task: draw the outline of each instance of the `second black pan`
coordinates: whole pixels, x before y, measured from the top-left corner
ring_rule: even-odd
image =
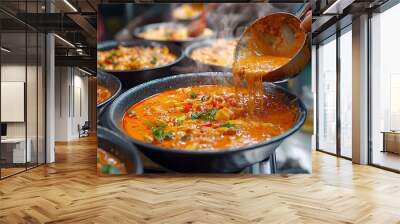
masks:
[[[139,34],[147,30],[153,29],[161,27],[165,27],[172,28],[176,29],[182,27],[186,27],[189,25],[181,22],[163,22],[161,23],[157,23],[149,24],[136,28],[133,32],[133,36],[139,39],[146,39],[142,37]],[[156,41],[160,43],[171,43],[175,44],[179,46],[185,47],[190,44],[199,41],[214,37],[215,37],[215,31],[213,31],[213,33],[209,36],[202,36],[191,38],[189,38],[185,40],[160,40],[154,39],[151,41]]]
[[[105,70],[98,68],[98,70],[107,72],[112,74],[119,78],[121,82],[124,89],[127,89],[142,83],[155,79],[164,77],[171,73],[171,68],[182,60],[183,54],[180,48],[175,45],[166,43],[159,43],[151,41],[143,40],[131,40],[133,41],[121,42],[113,41],[109,41],[103,42],[98,44],[97,49],[98,51],[107,50],[118,47],[120,45],[128,47],[131,46],[154,47],[160,47],[167,46],[171,53],[176,54],[176,60],[168,64],[161,66],[153,68],[142,69],[132,70]]]

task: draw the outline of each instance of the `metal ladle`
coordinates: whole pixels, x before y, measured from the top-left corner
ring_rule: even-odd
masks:
[[[235,63],[242,58],[253,55],[261,56],[266,55],[291,58],[288,62],[272,71],[266,72],[263,75],[263,81],[272,82],[282,82],[294,77],[303,69],[310,59],[310,48],[307,40],[307,36],[300,26],[301,22],[296,16],[288,13],[275,13],[259,19],[246,28],[240,38],[234,54],[234,61]]]

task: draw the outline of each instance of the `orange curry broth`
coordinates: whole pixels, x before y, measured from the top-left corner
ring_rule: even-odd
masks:
[[[252,79],[271,80],[271,78],[275,79],[278,77],[267,77],[270,76],[274,76],[273,71],[281,67],[289,62],[291,58],[293,58],[302,47],[306,39],[306,35],[298,26],[300,25],[297,19],[277,16],[267,20],[261,20],[257,21],[251,26],[246,31],[250,37],[247,47],[242,49],[238,59],[233,66],[233,71],[234,75],[239,75],[246,80]],[[288,43],[284,37],[284,33],[281,28],[282,20],[286,20],[287,25],[296,32],[292,43]],[[266,44],[270,42],[265,40],[266,33],[273,35],[271,38],[275,39],[275,44]]]
[[[106,87],[101,85],[97,85],[97,104],[99,104],[105,101],[109,98],[111,97],[111,91],[107,88]]]
[[[123,118],[123,128],[127,134],[137,140],[169,148],[190,150],[219,149],[230,149],[261,142],[283,133],[292,127],[297,117],[298,111],[297,107],[283,102],[282,95],[278,94],[273,95],[267,94],[263,98],[265,110],[256,117],[250,115],[247,108],[248,95],[244,93],[244,89],[239,89],[241,97],[237,98],[235,87],[218,85],[202,85],[165,91],[150,97],[132,106],[125,114]]]
[[[278,16],[268,20],[262,20],[256,21],[253,25],[249,27],[247,31],[251,37],[247,47],[242,49],[241,53],[233,65],[232,70],[234,78],[234,83],[236,87],[244,87],[246,90],[249,97],[248,105],[248,109],[251,114],[255,116],[259,113],[268,109],[264,107],[264,91],[263,80],[274,80],[280,77],[275,77],[274,71],[287,64],[302,46],[306,37],[305,33],[300,29],[296,29],[299,24],[297,20],[293,18],[287,20],[287,24],[295,30],[299,30],[294,35],[293,43],[291,44],[285,43],[281,29],[281,20],[286,20],[287,18]],[[275,44],[269,45],[265,40],[265,33],[273,34],[276,41],[274,42],[282,44]]]
[[[246,88],[249,99],[248,104],[249,112],[253,114],[259,113],[259,111],[263,111],[266,109],[263,105],[264,91],[263,81],[263,76],[287,63],[291,59],[284,57],[280,57],[265,55],[261,56],[251,55],[243,58],[234,63],[232,70],[233,71],[235,86],[238,87],[242,86],[243,79],[246,83]]]

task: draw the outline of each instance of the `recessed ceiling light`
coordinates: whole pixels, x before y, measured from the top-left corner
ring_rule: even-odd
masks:
[[[63,0],[65,4],[67,4],[74,12],[78,12],[78,10],[67,0]]]
[[[63,42],[73,48],[75,48],[75,45],[74,45],[70,42],[60,36],[56,34],[53,35]]]
[[[0,47],[1,51],[3,51],[7,53],[10,53],[12,51],[4,47],[1,47],[1,49]]]

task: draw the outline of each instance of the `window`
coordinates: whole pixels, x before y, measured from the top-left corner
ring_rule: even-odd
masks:
[[[18,173],[45,163],[45,67],[44,69],[46,55],[45,50],[45,34],[33,28],[7,14],[0,12],[0,17],[6,22],[0,23],[0,88],[1,92],[0,103],[1,142],[0,147],[0,179]],[[19,1],[17,5],[21,11],[20,17],[26,13],[36,13],[40,12],[43,1],[26,2]],[[16,4],[11,1],[7,4]]]
[[[318,134],[317,145],[318,149],[324,151],[332,153],[336,153],[336,129],[336,75],[336,36],[334,36],[319,45],[317,52],[318,62],[317,68],[318,90]]]
[[[398,41],[400,36],[400,31],[393,27],[397,27],[400,20],[400,3],[381,13],[374,14],[371,20],[371,77],[370,118],[371,122],[370,129],[372,145],[370,153],[370,159],[373,164],[397,170],[400,170],[400,102],[399,98],[400,94],[400,73],[399,58],[400,46]]]
[[[349,26],[341,31],[340,42],[339,44],[340,46],[340,101],[340,154],[345,157],[352,158],[352,33],[351,26]]]

